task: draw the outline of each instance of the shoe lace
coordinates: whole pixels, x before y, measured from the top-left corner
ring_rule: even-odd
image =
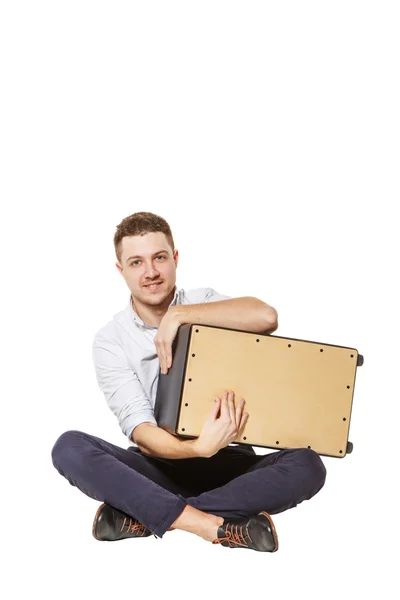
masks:
[[[144,535],[146,531],[146,526],[135,520],[133,520],[130,516],[129,519],[129,524],[128,522],[128,518],[124,516],[124,520],[120,530],[122,532],[126,524],[127,528],[127,533],[136,533],[139,535]]]
[[[244,536],[243,531],[244,526],[246,530],[246,534],[248,538],[253,544],[253,541],[250,536],[248,530],[247,526],[242,525],[238,525],[227,523],[225,529],[226,537],[216,539],[211,542],[214,544],[221,543],[227,541],[230,547],[239,546],[248,547],[248,544]],[[237,530],[233,531],[234,526]],[[228,528],[231,527],[231,529]]]

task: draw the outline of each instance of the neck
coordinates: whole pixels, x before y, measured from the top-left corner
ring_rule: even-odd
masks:
[[[166,299],[161,304],[156,306],[152,306],[136,302],[136,304],[132,295],[131,296],[131,303],[132,307],[136,313],[142,320],[146,325],[155,327],[159,327],[159,326],[173,299],[176,289],[175,285],[173,289],[170,293]]]

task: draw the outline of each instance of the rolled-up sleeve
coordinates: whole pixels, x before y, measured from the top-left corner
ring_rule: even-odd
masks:
[[[134,370],[129,365],[123,349],[118,343],[101,337],[97,335],[94,339],[92,347],[92,355],[98,384],[105,397],[107,404],[116,417],[124,434],[130,439],[133,428],[144,422],[150,422],[157,425],[152,406],[148,397]]]
[[[205,303],[218,301],[222,300],[231,299],[232,297],[218,293],[218,292],[211,288],[206,288]]]

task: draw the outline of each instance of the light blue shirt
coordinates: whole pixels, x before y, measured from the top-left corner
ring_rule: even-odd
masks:
[[[93,341],[92,352],[97,381],[109,407],[117,418],[123,432],[132,443],[131,435],[135,427],[144,422],[157,423],[154,416],[154,411],[159,375],[160,365],[154,341],[158,327],[145,324],[132,307],[130,295],[129,302],[125,309],[115,314],[112,320],[96,333]],[[182,304],[197,304],[230,299],[230,296],[222,295],[211,288],[202,288],[186,291],[175,286],[175,294],[170,306]]]

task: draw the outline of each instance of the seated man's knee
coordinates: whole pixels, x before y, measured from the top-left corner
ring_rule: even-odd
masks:
[[[60,435],[53,447],[51,453],[52,460],[53,464],[58,470],[65,462],[74,450],[78,445],[79,440],[81,440],[82,432],[75,430],[69,430]]]
[[[319,489],[323,487],[326,479],[326,469],[324,464],[321,458],[318,453],[311,449],[305,448],[301,450],[302,455],[302,459],[307,467],[309,473],[310,479],[315,487]]]

